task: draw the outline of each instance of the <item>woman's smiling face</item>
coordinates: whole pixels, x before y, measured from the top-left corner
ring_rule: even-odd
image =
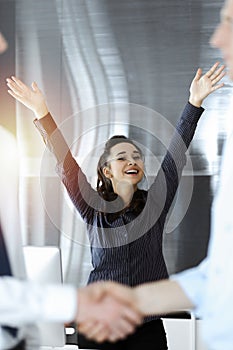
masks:
[[[129,184],[133,186],[135,191],[137,189],[137,185],[142,179],[144,175],[144,162],[143,157],[140,151],[132,144],[126,142],[122,142],[112,147],[110,153],[108,161],[107,160],[108,165],[104,168],[104,172],[105,176],[111,179],[112,184],[114,192],[120,184]]]

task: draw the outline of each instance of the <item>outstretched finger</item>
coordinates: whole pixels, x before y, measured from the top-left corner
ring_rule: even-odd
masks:
[[[216,83],[218,81],[224,76],[225,76],[226,73],[224,71],[225,66],[221,66],[216,72],[215,74],[214,74],[210,77],[211,81]]]
[[[19,90],[19,87],[13,82],[9,81],[8,80],[7,85],[10,90],[11,91],[16,95],[19,97],[22,96],[22,92],[20,88]]]
[[[221,65],[215,73],[216,77],[217,76],[222,73],[222,72],[225,68],[225,65],[222,65],[222,67]]]
[[[31,86],[33,91],[35,92],[39,92],[40,90],[36,82],[32,82]]]
[[[17,84],[12,80],[8,78],[7,81],[7,86],[13,91],[18,94],[20,94],[21,90]]]
[[[16,94],[18,93],[13,91],[13,90],[8,89],[8,91],[7,89],[8,93],[18,101],[22,103],[23,103],[23,99],[21,95],[20,94]]]
[[[219,65],[219,62],[216,62],[206,73],[205,75],[209,78],[213,75],[211,74],[214,74],[216,70]]]
[[[213,92],[223,87],[224,85],[224,83],[220,83],[222,84],[218,84],[212,87],[212,92]]]
[[[202,74],[202,69],[200,68],[198,68],[193,80],[196,81],[197,81],[201,78]]]
[[[22,89],[28,89],[28,86],[21,81],[21,80],[14,76],[11,76],[11,79]]]
[[[221,80],[226,74],[226,72],[222,72],[222,73],[215,77],[212,81],[212,86],[213,86]]]

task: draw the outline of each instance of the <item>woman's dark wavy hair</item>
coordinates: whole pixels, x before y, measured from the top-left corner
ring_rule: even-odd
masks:
[[[111,180],[106,177],[103,172],[103,168],[108,165],[107,164],[110,153],[112,147],[120,143],[129,143],[135,146],[138,151],[142,156],[142,152],[140,148],[130,139],[123,135],[116,135],[112,137],[105,143],[104,153],[103,151],[103,153],[100,157],[97,167],[97,176],[98,174],[97,183],[97,190],[101,197],[106,200],[111,201],[115,199],[116,199],[117,195],[118,194],[114,193],[112,185]]]

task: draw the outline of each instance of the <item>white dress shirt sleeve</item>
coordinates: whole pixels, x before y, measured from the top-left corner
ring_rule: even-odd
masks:
[[[175,280],[181,286],[185,293],[195,306],[194,312],[198,317],[202,317],[202,310],[205,297],[205,292],[207,280],[208,273],[209,259],[205,258],[197,267],[192,268],[176,274],[170,276],[170,279]]]
[[[77,289],[70,285],[42,285],[32,282],[18,280],[12,277],[0,277],[0,293],[1,297],[0,302],[0,324],[19,327],[30,323],[41,322],[70,322],[74,320],[77,313]]]

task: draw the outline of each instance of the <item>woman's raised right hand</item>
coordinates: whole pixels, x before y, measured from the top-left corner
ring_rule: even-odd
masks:
[[[13,76],[10,78],[6,78],[8,89],[8,93],[12,96],[18,101],[34,112],[35,116],[39,119],[43,117],[48,113],[48,109],[46,103],[45,98],[43,94],[35,82],[32,83],[30,87],[26,85],[19,79]]]

